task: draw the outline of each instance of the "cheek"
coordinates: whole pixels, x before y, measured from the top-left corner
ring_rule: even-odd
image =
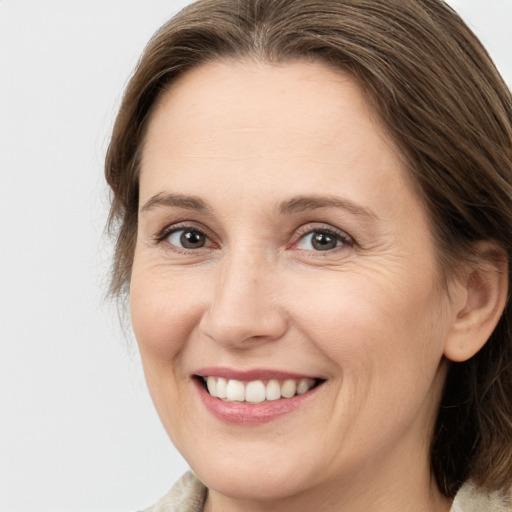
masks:
[[[173,279],[159,272],[156,278],[149,272],[133,272],[130,290],[130,308],[133,329],[138,345],[146,381],[151,397],[166,430],[173,441],[177,443],[176,435],[179,430],[179,419],[176,415],[176,411],[182,411],[187,407],[187,403],[180,403],[179,385],[187,379],[183,363],[183,353],[200,317],[201,297],[191,291],[185,294],[182,290],[187,289],[179,279]]]
[[[300,319],[300,327],[330,361],[336,364],[333,375],[339,385],[336,401],[338,405],[331,413],[333,424],[346,424],[347,413],[354,419],[347,428],[355,440],[361,440],[360,433],[365,432],[365,438],[380,439],[384,436],[401,435],[406,427],[414,422],[416,417],[421,417],[426,427],[432,420],[431,414],[437,406],[443,375],[438,371],[443,352],[443,340],[446,335],[444,322],[438,318],[439,298],[431,283],[429,287],[421,289],[413,282],[405,280],[400,287],[395,279],[390,287],[383,281],[353,282],[347,277],[342,286],[323,286],[323,293],[299,299],[300,309],[294,317]],[[390,426],[385,432],[384,425]]]
[[[301,327],[330,360],[337,363],[344,373],[350,372],[355,379],[364,374],[373,378],[386,379],[392,382],[407,379],[414,380],[421,371],[427,379],[432,378],[442,356],[447,323],[443,317],[441,303],[443,299],[436,290],[431,279],[427,282],[411,273],[411,275],[394,276],[372,275],[370,280],[358,275],[338,275],[335,283],[332,279],[316,281],[314,291],[305,295],[295,294],[295,317]]]
[[[187,287],[177,279],[171,279],[160,276],[156,278],[151,275],[138,274],[133,276],[130,289],[130,306],[132,325],[142,358],[144,364],[159,365],[165,366],[177,358],[194,328],[199,322],[202,302],[200,293],[195,293],[193,289],[183,293]]]

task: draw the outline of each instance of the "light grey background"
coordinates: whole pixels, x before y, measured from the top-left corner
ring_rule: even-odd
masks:
[[[134,344],[126,341],[118,326],[115,308],[102,299],[111,250],[103,231],[109,197],[102,179],[102,162],[121,91],[144,45],[155,29],[188,1],[184,0],[0,0],[0,443],[0,512],[99,512],[132,511],[151,505],[187,467],[167,439],[147,394]],[[451,4],[460,11],[487,46],[508,82],[512,84],[512,0],[452,0]]]

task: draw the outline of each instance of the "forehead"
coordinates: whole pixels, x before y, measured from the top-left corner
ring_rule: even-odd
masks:
[[[160,96],[152,116],[153,120],[171,107],[176,113],[185,111],[189,113],[210,115],[216,113],[237,110],[239,114],[247,113],[249,117],[260,118],[260,114],[268,112],[268,107],[275,114],[275,97],[279,97],[282,107],[296,118],[302,112],[305,116],[314,108],[321,117],[339,104],[343,97],[350,97],[350,101],[358,104],[354,107],[369,109],[361,89],[353,76],[340,70],[335,70],[318,61],[295,60],[276,63],[271,63],[250,59],[243,60],[216,60],[205,63],[184,73],[165,90]],[[326,108],[324,99],[327,91],[330,108]],[[274,114],[272,122],[279,121]]]
[[[154,109],[147,130],[141,165],[141,194],[145,196],[157,181],[174,186],[183,186],[188,182],[214,181],[218,183],[228,180],[232,186],[239,180],[246,185],[258,185],[264,180],[278,176],[283,186],[325,187],[325,180],[343,181],[346,172],[352,172],[353,183],[394,179],[402,182],[406,175],[401,157],[378,116],[369,105],[361,88],[351,75],[333,70],[320,63],[299,61],[277,64],[271,64],[248,60],[234,62],[216,61],[205,64],[185,74],[163,93]]]

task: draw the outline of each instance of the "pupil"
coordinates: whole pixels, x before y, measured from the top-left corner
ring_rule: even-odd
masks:
[[[205,242],[205,236],[198,231],[184,231],[180,238],[181,245],[185,248],[199,248],[204,246]]]
[[[336,239],[330,235],[323,233],[317,233],[313,236],[312,243],[313,247],[317,250],[323,251],[332,249],[336,247]]]

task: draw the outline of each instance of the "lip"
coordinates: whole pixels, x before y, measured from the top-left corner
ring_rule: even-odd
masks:
[[[243,382],[247,382],[255,380],[267,380],[274,379],[278,380],[295,379],[297,380],[305,378],[319,380],[320,378],[316,376],[266,369],[237,370],[224,367],[205,367],[194,372],[194,375],[202,377],[206,377],[210,376],[217,377],[221,377],[227,379],[234,379]]]
[[[312,378],[307,376],[284,372],[268,370],[235,371],[224,368],[203,368],[197,372],[192,380],[200,399],[207,410],[216,418],[225,423],[242,426],[257,425],[270,422],[296,410],[303,406],[316,395],[321,385],[316,386],[302,395],[297,395],[291,398],[282,398],[278,400],[254,404],[243,402],[226,402],[218,398],[212,397],[205,388],[201,381],[201,376],[211,376],[235,379],[244,382],[256,380],[279,379],[277,380],[289,379]]]

